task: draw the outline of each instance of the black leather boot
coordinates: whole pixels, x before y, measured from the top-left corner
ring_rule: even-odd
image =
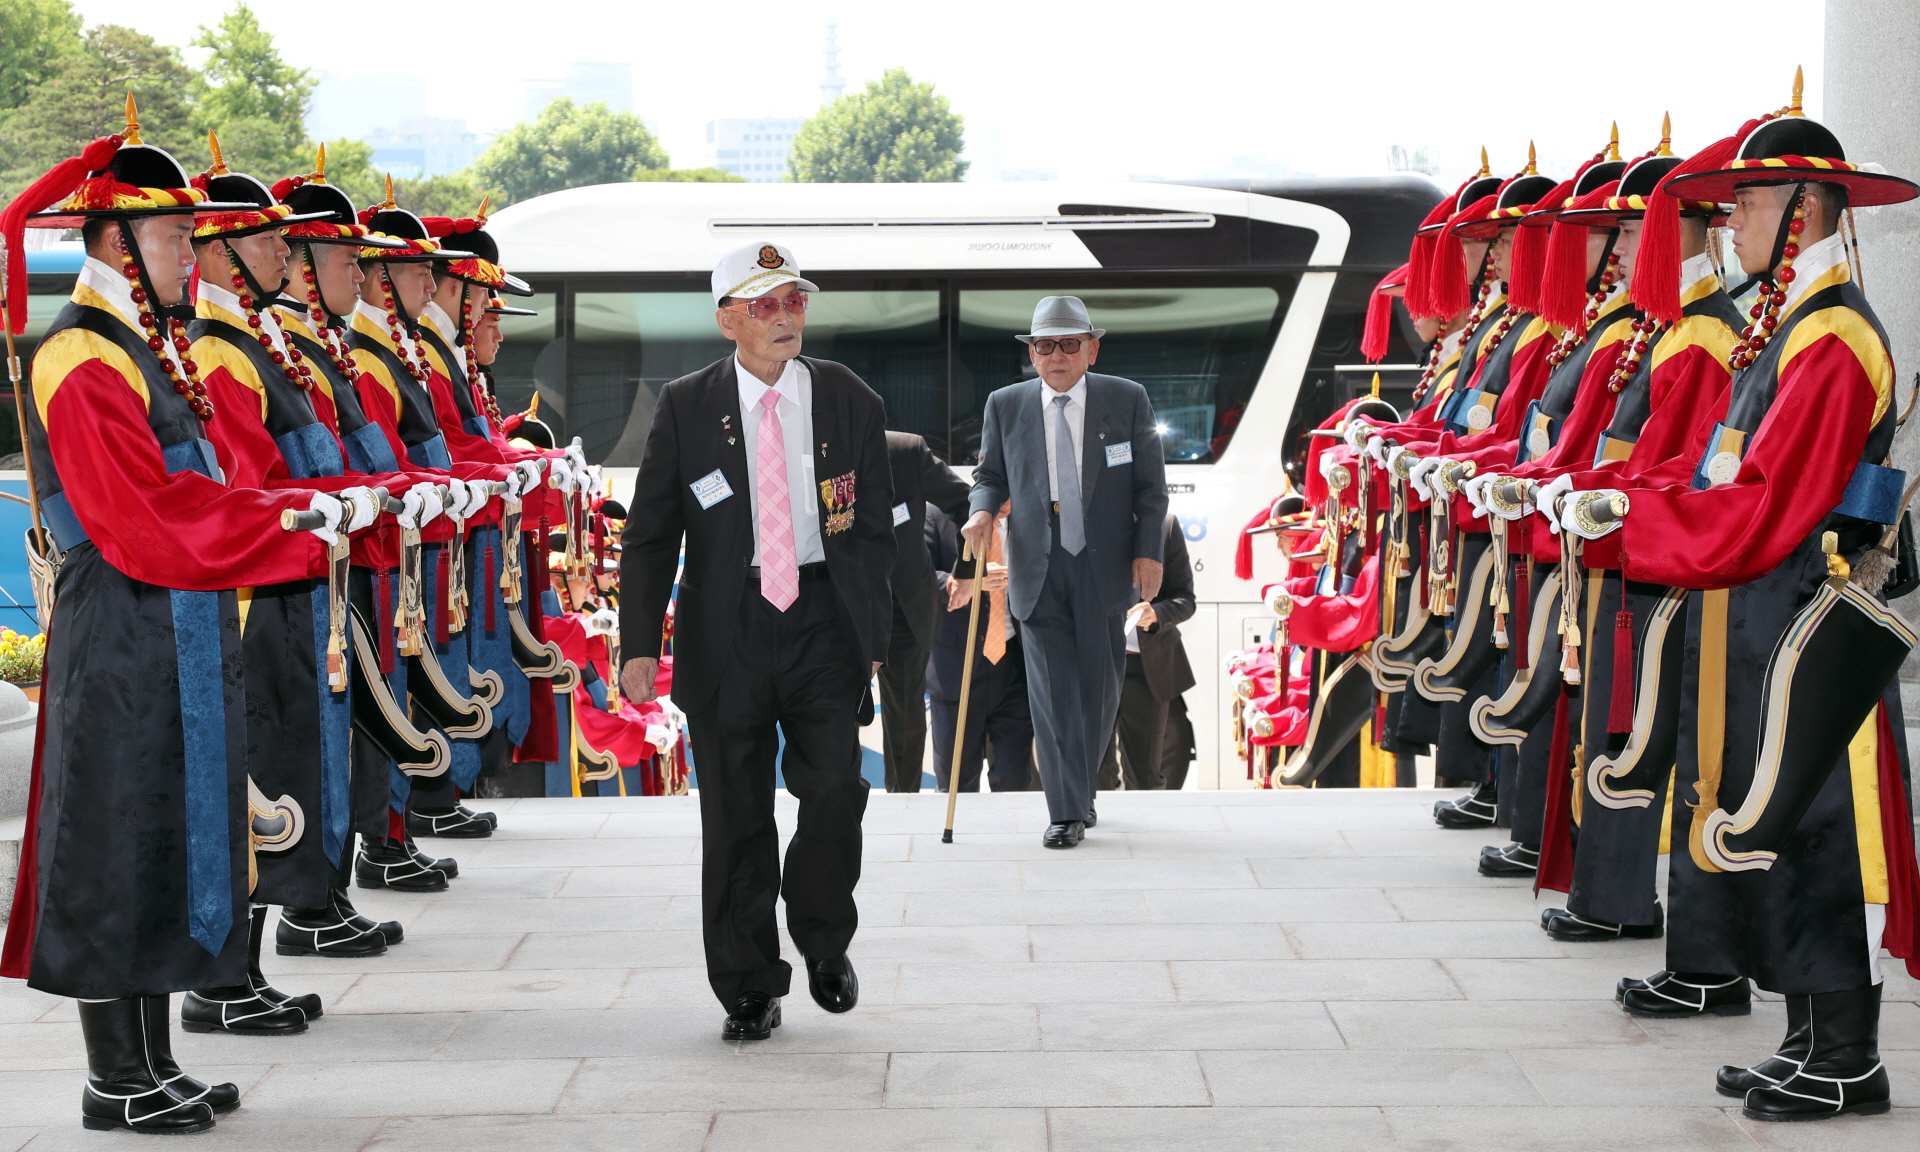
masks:
[[[1620,1005],[1631,1015],[1655,1018],[1674,1018],[1704,1015],[1737,1016],[1749,1015],[1751,1011],[1751,993],[1746,977],[1691,973],[1676,973],[1663,970],[1644,982],[1629,986],[1624,980],[1616,995]]]
[[[398,921],[375,921],[358,911],[351,901],[345,887],[331,889],[330,903],[335,915],[361,929],[377,929],[390,947],[404,941],[404,929]]]
[[[297,1008],[309,1021],[323,1015],[322,1002],[318,994],[305,994],[290,996],[274,988],[268,981],[260,969],[259,959],[264,931],[264,922],[267,909],[265,905],[252,904],[250,920],[248,986],[260,999],[277,1008]]]
[[[1491,826],[1495,819],[1498,797],[1496,784],[1484,782],[1475,786],[1469,794],[1455,799],[1436,801],[1433,811],[1436,824],[1448,828],[1474,828]]]
[[[452,808],[440,809],[407,810],[406,829],[410,836],[432,836],[450,838],[486,838],[492,836],[497,821],[487,818],[493,815],[474,812],[463,805],[456,805]]]
[[[181,1007],[181,1025],[184,1031],[196,1033],[227,1032],[242,1035],[293,1035],[305,1032],[308,1028],[307,1017],[299,1008],[282,1005],[264,997],[250,984],[186,992]]]
[[[405,842],[405,848],[415,861],[425,866],[430,867],[444,874],[449,880],[458,876],[459,872],[457,861],[451,858],[433,858],[421,851],[409,835]]]
[[[386,937],[372,921],[358,916],[359,923],[343,915],[332,905],[330,892],[330,905],[312,909],[283,908],[276,931],[276,953],[284,956],[371,957],[384,953],[387,947]]]
[[[1881,1114],[1890,1110],[1890,1083],[1877,1049],[1882,987],[1876,984],[1868,989],[1814,994],[1808,998],[1809,1053],[1803,1065],[1778,1085],[1752,1088],[1746,1094],[1742,1113],[1749,1119],[1764,1121],[1791,1121],[1824,1119],[1843,1114]]]
[[[1743,1099],[1749,1089],[1759,1087],[1773,1087],[1783,1082],[1799,1071],[1806,1063],[1811,1048],[1810,1017],[1810,996],[1790,995],[1785,998],[1789,1028],[1780,1048],[1772,1055],[1752,1067],[1722,1066],[1716,1074],[1716,1089],[1721,1095]]]
[[[415,858],[404,843],[398,843],[383,837],[363,837],[361,851],[355,863],[356,882],[363,888],[386,888],[410,892],[439,892],[448,889],[448,877],[445,873]]]
[[[1526,877],[1534,876],[1538,872],[1539,851],[1538,846],[1526,845],[1515,841],[1503,847],[1486,846],[1482,849],[1477,869],[1481,875],[1495,878]]]
[[[1664,915],[1656,902],[1656,919],[1652,924],[1636,925],[1618,924],[1582,916],[1565,909],[1547,909],[1542,913],[1541,924],[1544,931],[1553,939],[1571,942],[1600,942],[1618,939],[1656,939],[1664,935]]]
[[[88,1076],[82,1099],[83,1127],[93,1130],[127,1129],[135,1132],[161,1134],[193,1133],[211,1129],[215,1124],[213,1108],[205,1099],[189,1099],[164,1083],[155,1068],[148,1049],[145,996],[94,1002],[80,1001],[77,1005],[88,1058]]]
[[[185,1073],[172,1055],[170,1043],[171,1018],[169,995],[154,995],[141,998],[146,1042],[151,1066],[157,1079],[182,1099],[207,1103],[216,1115],[230,1113],[239,1106],[240,1094],[236,1085],[229,1083],[209,1085]]]

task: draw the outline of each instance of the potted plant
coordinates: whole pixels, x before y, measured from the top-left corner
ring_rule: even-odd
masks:
[[[45,634],[24,636],[0,625],[0,678],[15,684],[23,690],[29,699],[37,703],[40,697],[45,650]]]

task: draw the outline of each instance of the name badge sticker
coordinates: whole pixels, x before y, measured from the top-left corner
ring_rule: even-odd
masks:
[[[704,510],[734,495],[733,491],[721,470],[717,469],[709,474],[692,483],[690,489]]]
[[[1133,459],[1131,441],[1125,441],[1105,447],[1106,464],[1109,468],[1125,464],[1130,464]]]
[[[897,527],[907,522],[909,518],[909,511],[908,504],[903,502],[892,507],[892,525]]]

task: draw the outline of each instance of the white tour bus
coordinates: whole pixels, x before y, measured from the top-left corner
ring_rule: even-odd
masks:
[[[589,459],[619,470],[638,466],[658,387],[728,353],[713,324],[708,272],[723,251],[762,239],[788,245],[821,291],[810,308],[805,351],[848,364],[885,398],[891,427],[921,434],[956,467],[974,462],[985,394],[1031,374],[1021,343],[1035,300],[1050,293],[1079,295],[1107,332],[1098,369],[1142,382],[1162,422],[1172,506],[1189,540],[1199,607],[1182,634],[1200,683],[1186,695],[1198,752],[1188,787],[1249,787],[1228,740],[1221,657],[1265,635],[1272,619],[1257,603],[1258,586],[1279,570],[1270,537],[1259,538],[1254,583],[1233,577],[1238,529],[1280,490],[1305,430],[1372,380],[1358,349],[1367,297],[1379,277],[1404,261],[1413,229],[1443,192],[1420,176],[1297,180],[1227,187],[1140,183],[768,184],[633,183],[582,188],[536,198],[498,212],[491,225],[509,268],[536,286],[538,318],[510,318],[496,379],[503,411],[519,410],[537,389],[541,414],[562,437],[581,436]],[[1383,375],[1385,396],[1403,402],[1413,382],[1411,335],[1401,313]],[[630,474],[615,472],[616,491],[630,491]]]

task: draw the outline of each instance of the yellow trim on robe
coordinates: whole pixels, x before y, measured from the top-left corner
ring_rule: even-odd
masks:
[[[1798,323],[1789,334],[1779,362],[1779,373],[1783,375],[1793,358],[1824,336],[1833,335],[1846,344],[1856,357],[1877,395],[1871,423],[1877,425],[1891,404],[1894,375],[1889,352],[1869,322],[1861,314],[1846,306],[1835,306],[1810,314]]]
[[[202,336],[192,342],[188,355],[194,360],[203,381],[217,369],[223,367],[240,383],[256,393],[259,398],[259,417],[264,420],[268,411],[268,402],[264,386],[254,365],[244,350],[227,340],[210,336]],[[196,317],[222,322],[245,331],[249,329],[244,319],[205,300],[196,303]]]
[[[239,626],[241,634],[244,635],[255,590],[253,587],[244,587],[236,590]]]
[[[1615,341],[1627,341],[1632,340],[1634,320],[1629,317],[1615,320],[1605,328],[1593,342],[1593,346],[1596,350],[1607,343]]]
[[[1657,855],[1669,855],[1671,850],[1672,820],[1674,791],[1677,787],[1677,766],[1670,769],[1667,797],[1667,802],[1664,807]]]
[[[55,392],[68,376],[83,364],[98,360],[119,374],[139,398],[143,408],[150,408],[151,398],[144,378],[129,354],[107,338],[83,329],[69,328],[60,331],[40,344],[33,358],[29,375],[34,400],[43,428],[48,426],[48,408]]]
[[[1373,740],[1373,722],[1370,718],[1363,725],[1359,739],[1359,786],[1363,788],[1391,788],[1397,785],[1395,757],[1379,747]]]
[[[364,373],[371,374],[388,392],[392,400],[396,417],[405,410],[398,386],[380,357],[370,349],[353,348],[349,351],[354,364]],[[381,345],[404,359],[400,349],[394,345],[388,333],[380,330],[366,317],[357,311],[351,321],[352,330],[372,337]]]
[[[1886,905],[1889,901],[1888,871],[1884,843],[1879,791],[1878,734],[1879,709],[1875,707],[1847,747],[1852,790],[1854,820],[1865,903]]]
[[[1651,351],[1652,361],[1651,370],[1658,370],[1667,360],[1693,346],[1702,348],[1724,367],[1738,338],[1736,332],[1723,321],[1714,316],[1685,316],[1663,335]]]
[[[290,336],[297,335],[318,343],[324,343],[317,335],[302,313],[283,305],[276,305],[276,315],[284,332]],[[330,379],[325,372],[316,368],[310,378],[315,389],[332,401],[334,397]]]
[[[1711,275],[1702,278],[1683,290],[1681,296],[1681,304],[1683,308],[1709,296],[1721,289],[1721,281],[1717,275]]]
[[[1544,337],[1549,337],[1556,341],[1564,333],[1564,329],[1549,323],[1541,317],[1534,317],[1523,331],[1520,341],[1516,346],[1516,355],[1519,350]]]
[[[1785,307],[1778,318],[1782,324],[1810,299],[1818,293],[1836,285],[1850,280],[1849,264],[1843,260],[1819,275],[1806,286],[1804,290],[1796,295],[1794,300]]]

